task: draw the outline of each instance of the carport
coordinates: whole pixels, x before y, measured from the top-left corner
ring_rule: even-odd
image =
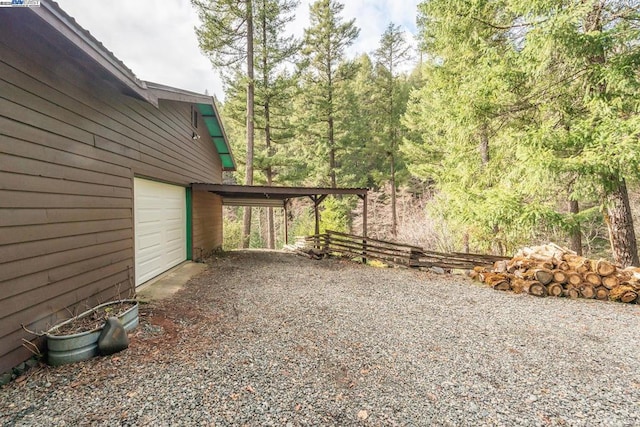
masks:
[[[311,187],[287,187],[234,185],[199,183],[193,183],[192,187],[193,191],[208,191],[221,197],[223,206],[266,207],[274,207],[283,208],[285,212],[285,243],[288,243],[288,227],[287,212],[289,199],[310,197],[314,205],[315,223],[315,235],[319,234],[320,230],[319,224],[320,218],[319,207],[328,195],[354,195],[361,199],[363,203],[362,213],[363,217],[363,236],[367,237],[367,198],[368,188],[333,188]]]

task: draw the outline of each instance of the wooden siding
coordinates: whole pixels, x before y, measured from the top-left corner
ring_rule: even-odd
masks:
[[[192,194],[192,215],[193,249],[193,259],[198,261],[203,259],[222,247],[223,230],[222,211],[222,201],[221,197],[211,193],[202,191],[194,191]]]
[[[21,330],[21,323],[33,330],[43,330],[73,312],[116,297],[128,297],[134,282],[133,238],[133,176],[139,176],[185,186],[193,182],[221,182],[221,162],[202,122],[199,127],[201,139],[193,141],[190,120],[191,104],[161,100],[158,107],[126,95],[76,47],[59,45],[65,41],[44,26],[31,33],[28,27],[16,38],[7,33],[13,25],[3,27],[4,18],[0,17],[0,93],[0,372],[4,372],[31,355],[21,344],[21,338],[33,338]],[[221,227],[201,218],[198,223],[198,244],[210,245],[221,241]],[[207,198],[207,209],[215,204]]]

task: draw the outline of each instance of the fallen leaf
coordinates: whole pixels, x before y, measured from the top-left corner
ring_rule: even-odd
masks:
[[[231,399],[235,401],[240,397],[240,395],[236,393],[232,393],[230,396]]]
[[[299,405],[298,403],[295,407],[295,411],[300,411],[301,407],[300,403]]]
[[[360,410],[357,415],[358,419],[363,421],[367,419],[368,417],[368,412],[365,410]]]
[[[245,388],[245,390],[251,393],[255,393],[255,392],[254,388],[250,385],[247,385]]]
[[[431,393],[427,393],[426,395],[429,400],[433,402],[437,401],[437,396],[435,394]]]

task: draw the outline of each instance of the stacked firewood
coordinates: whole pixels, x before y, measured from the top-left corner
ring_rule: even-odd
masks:
[[[494,262],[493,268],[475,267],[470,274],[472,278],[489,285],[498,290],[526,293],[540,297],[551,296],[619,301],[626,303],[640,302],[638,297],[640,293],[640,268],[634,267],[621,268],[603,259],[594,260],[583,257],[570,250],[551,243],[546,245],[522,248],[512,259]]]

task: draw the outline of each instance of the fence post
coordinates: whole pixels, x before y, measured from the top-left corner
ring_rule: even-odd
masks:
[[[367,203],[367,195],[366,193],[362,196],[363,206],[363,251],[362,258],[363,264],[367,264],[367,253],[366,249],[367,239],[366,241],[367,235],[367,218],[368,214]]]

